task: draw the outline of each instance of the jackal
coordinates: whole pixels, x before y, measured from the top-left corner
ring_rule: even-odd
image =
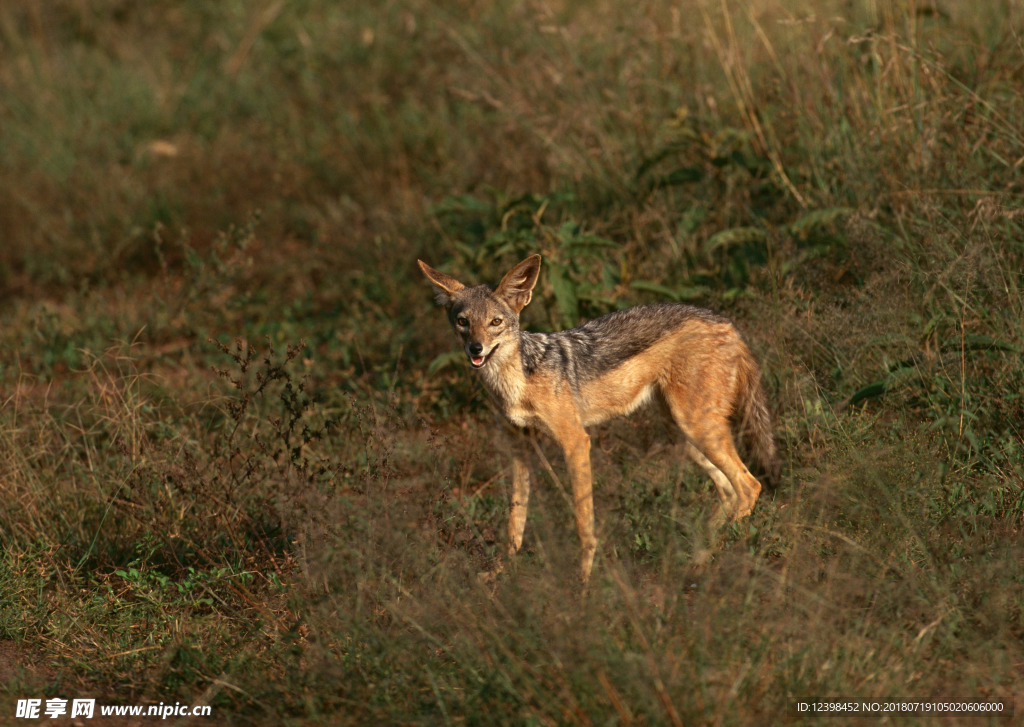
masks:
[[[740,459],[732,435],[732,422],[769,478],[779,471],[759,366],[731,322],[714,312],[684,304],[662,303],[621,310],[587,322],[574,329],[546,334],[521,331],[519,313],[530,301],[540,271],[541,255],[534,255],[514,266],[494,289],[486,285],[470,287],[418,260],[419,266],[435,288],[438,303],[444,306],[459,342],[501,414],[516,428],[536,427],[545,430],[561,445],[570,475],[576,525],[581,545],[580,576],[585,583],[591,571],[596,547],[588,427],[615,416],[629,414],[651,400],[659,400],[683,434],[685,452],[712,478],[720,498],[711,521],[716,525],[751,514],[762,487]],[[522,545],[530,487],[530,475],[523,450],[512,446],[512,486],[509,527],[509,554],[514,555]]]

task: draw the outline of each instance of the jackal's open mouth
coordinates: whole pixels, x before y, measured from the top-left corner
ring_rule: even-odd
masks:
[[[470,359],[471,365],[475,368],[479,368],[483,367],[497,348],[499,346],[495,345],[488,354],[475,356],[475,355],[468,354]]]

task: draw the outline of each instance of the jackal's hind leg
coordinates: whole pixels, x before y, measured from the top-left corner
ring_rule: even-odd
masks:
[[[739,501],[737,494],[728,477],[719,469],[690,442],[686,441],[684,447],[685,454],[703,469],[715,484],[719,499],[714,508],[709,523],[714,530],[724,525],[730,515],[736,511]]]
[[[760,482],[751,474],[738,455],[727,424],[724,425],[700,443],[701,454],[731,483],[733,496],[727,501],[723,496],[723,505],[727,508],[730,519],[739,519],[751,514],[762,489]],[[721,493],[723,487],[715,480]],[[714,475],[705,467],[714,480]]]
[[[729,408],[725,400],[712,389],[701,392],[668,392],[666,400],[674,420],[687,440],[686,452],[713,480],[719,495],[724,513],[716,511],[712,519],[712,524],[727,519],[739,519],[751,513],[761,490],[761,485],[750,473],[737,453],[728,421]],[[688,401],[689,396],[702,401]]]

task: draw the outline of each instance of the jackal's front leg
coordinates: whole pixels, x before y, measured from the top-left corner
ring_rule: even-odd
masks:
[[[508,551],[510,556],[516,554],[521,547],[526,524],[527,512],[531,484],[529,470],[524,453],[513,445],[512,450],[512,489],[510,501],[510,507],[508,531],[509,537]]]
[[[498,428],[497,444],[510,461],[512,485],[509,500],[508,541],[507,551],[509,556],[514,556],[521,548],[525,530],[531,485],[531,477],[529,467],[529,431],[514,426],[499,413],[495,412]]]
[[[562,445],[570,476],[573,494],[573,503],[576,525],[581,547],[580,576],[583,583],[587,582],[592,569],[597,542],[595,533],[590,452],[590,437],[581,426],[578,431],[568,432],[559,438]]]

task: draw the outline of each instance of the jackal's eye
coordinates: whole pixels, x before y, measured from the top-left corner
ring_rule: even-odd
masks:
[[[490,322],[491,327],[492,326],[496,326],[494,327],[501,325],[503,319],[496,317]]]
[[[457,325],[461,327],[468,327],[469,323],[468,319],[464,317],[459,317],[456,321]]]

